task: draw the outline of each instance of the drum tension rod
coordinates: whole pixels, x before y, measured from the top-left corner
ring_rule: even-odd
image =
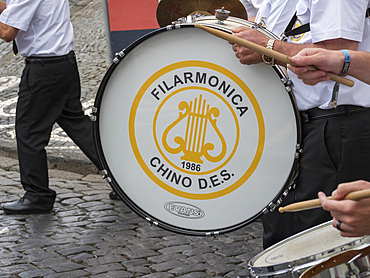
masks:
[[[114,59],[113,58],[113,63],[117,64],[122,60],[125,55],[125,49],[124,49],[121,51],[116,53]]]
[[[113,180],[109,177],[108,172],[106,169],[103,169],[102,171],[103,177],[102,175],[102,179],[104,179],[110,184],[112,181]]]

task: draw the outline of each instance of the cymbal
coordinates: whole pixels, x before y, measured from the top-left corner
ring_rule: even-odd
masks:
[[[220,9],[223,7],[230,12],[230,16],[247,19],[247,13],[245,8],[243,4],[238,0],[174,0],[161,0],[158,5],[156,13],[158,24],[162,27],[168,25],[182,17],[186,17],[194,14],[199,13],[203,15],[214,15],[216,9]]]

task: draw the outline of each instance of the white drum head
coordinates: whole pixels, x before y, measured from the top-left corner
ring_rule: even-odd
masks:
[[[267,205],[278,197],[291,177],[296,161],[296,147],[299,135],[299,128],[292,96],[273,69],[263,64],[251,66],[241,65],[235,57],[230,44],[190,25],[185,25],[175,30],[161,29],[139,40],[123,53],[125,57],[110,68],[102,83],[95,103],[97,120],[95,126],[98,152],[111,181],[111,185],[132,209],[153,223],[180,233],[202,235],[230,231],[248,223],[257,217]]]
[[[344,245],[356,242],[359,238],[349,238],[342,237],[337,229],[333,228],[331,222],[299,234],[279,243],[273,247],[260,254],[253,262],[253,267],[265,267],[292,262],[304,258],[317,254],[321,254],[330,250],[335,250],[337,247],[340,252],[340,247]]]

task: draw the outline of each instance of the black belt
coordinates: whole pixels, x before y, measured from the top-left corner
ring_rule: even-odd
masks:
[[[73,50],[71,52],[65,55],[59,56],[40,57],[36,57],[32,56],[28,57],[25,59],[26,63],[32,63],[47,64],[58,63],[66,61],[70,61],[72,58],[73,60],[75,55]]]
[[[304,123],[308,123],[309,121],[323,119],[331,117],[342,116],[348,116],[354,113],[365,111],[367,110],[370,111],[370,108],[360,106],[348,105],[341,105],[336,108],[330,109],[323,109],[315,108],[300,112],[302,122]]]

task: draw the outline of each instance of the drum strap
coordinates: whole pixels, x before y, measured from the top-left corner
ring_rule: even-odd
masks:
[[[294,26],[298,17],[297,17],[296,13],[295,13],[290,21],[282,35],[282,40],[285,41],[288,37],[293,36],[299,35],[300,34],[305,33],[310,31],[310,24],[308,23],[293,29]]]

